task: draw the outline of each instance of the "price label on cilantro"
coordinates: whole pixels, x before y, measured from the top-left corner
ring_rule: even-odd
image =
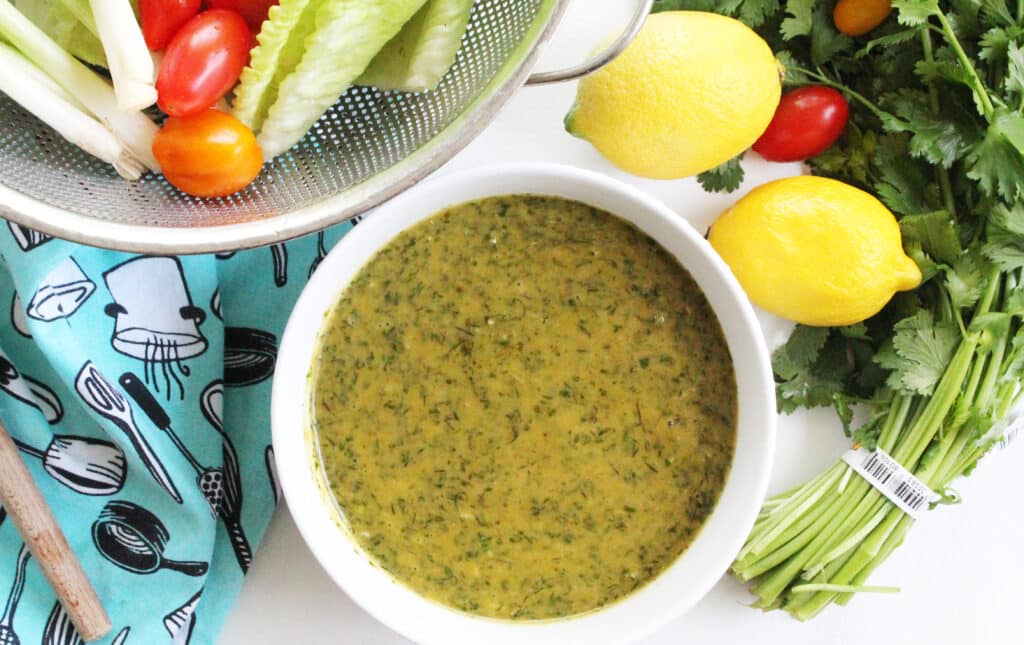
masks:
[[[916,520],[921,512],[931,502],[937,500],[939,496],[883,450],[879,449],[869,451],[862,448],[849,451],[843,456],[843,460],[895,505]]]

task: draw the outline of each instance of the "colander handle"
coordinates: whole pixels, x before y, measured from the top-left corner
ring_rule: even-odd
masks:
[[[640,0],[636,13],[632,16],[623,33],[606,48],[582,64],[559,70],[532,74],[526,81],[525,85],[539,85],[576,80],[594,72],[608,64],[624,51],[640,32],[652,8],[654,0]]]

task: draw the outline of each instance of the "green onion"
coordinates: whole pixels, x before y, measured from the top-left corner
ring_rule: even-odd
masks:
[[[0,67],[6,72],[0,76],[0,90],[35,116],[49,125],[66,139],[96,157],[112,165],[122,177],[131,180],[139,179],[144,169],[143,164],[122,145],[107,128],[85,112],[78,101],[36,68],[14,49],[0,42]]]
[[[129,0],[89,0],[92,12],[106,56],[113,83],[118,105],[121,110],[141,110],[157,102],[157,93],[154,83],[154,66]]]
[[[105,80],[76,59],[55,43],[22,14],[7,0],[0,0],[0,35],[5,38],[28,59],[77,99],[103,124],[148,168],[154,170],[160,169],[150,149],[158,127],[141,111],[125,111],[120,109],[113,90]]]

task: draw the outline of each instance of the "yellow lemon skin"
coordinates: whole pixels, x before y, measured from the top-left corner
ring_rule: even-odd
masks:
[[[813,326],[844,326],[865,320],[880,311],[896,292],[915,288],[923,279],[918,265],[904,253],[899,225],[891,212],[871,194],[836,180],[803,175],[774,181],[756,188],[721,215],[710,230],[709,239],[755,304],[786,319]]]
[[[657,179],[675,179],[694,175],[718,166],[748,149],[765,130],[778,104],[781,92],[779,69],[769,46],[754,31],[735,19],[711,13],[681,11],[652,14],[635,41],[616,60],[579,83],[576,102],[566,118],[566,128],[572,134],[590,142],[611,162],[631,174]]]

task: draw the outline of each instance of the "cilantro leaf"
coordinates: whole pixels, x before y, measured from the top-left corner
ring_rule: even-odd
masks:
[[[940,210],[922,214],[906,216],[900,220],[900,227],[903,236],[908,239],[919,241],[924,251],[934,258],[945,263],[953,263],[961,256],[962,250],[955,221],[950,217],[949,213]]]
[[[963,255],[948,266],[944,266],[945,287],[949,294],[953,306],[960,309],[973,306],[980,298],[986,285],[985,272],[985,260],[976,252],[970,252]]]
[[[877,137],[874,130],[863,131],[854,123],[849,123],[841,139],[822,153],[808,161],[815,173],[840,179],[866,187],[870,183],[869,178],[872,162],[877,145]]]
[[[706,192],[723,192],[730,193],[738,189],[742,182],[745,174],[740,161],[742,154],[719,166],[698,175],[697,180]]]
[[[990,221],[986,233],[986,241],[982,250],[985,256],[1001,269],[1005,271],[1012,271],[1024,267],[1024,239],[1018,234],[999,225],[998,216],[994,216]]]
[[[814,7],[812,18],[810,57],[813,64],[817,66],[821,66],[829,62],[839,54],[852,50],[854,46],[854,41],[836,30],[832,17],[832,9],[828,3],[817,2]]]
[[[946,368],[960,340],[960,332],[954,323],[936,321],[929,310],[921,309],[913,316],[903,319],[895,325],[891,344],[881,349],[875,357],[875,361],[890,372],[887,383],[892,389],[913,394],[930,395]]]
[[[798,85],[811,84],[813,80],[799,69],[802,65],[791,52],[785,50],[778,53],[776,57],[777,63],[783,70],[783,83],[787,85]]]
[[[1015,235],[1024,236],[1024,203],[1016,202],[1009,206],[1002,204],[997,204],[992,210],[989,216],[989,221],[994,225],[1006,231]]]
[[[1007,2],[1004,0],[980,0],[981,8],[981,12],[990,24],[1007,27],[1015,24],[1014,17],[1010,14]]]
[[[935,261],[924,251],[920,241],[906,238],[904,240],[904,251],[918,266],[922,275],[922,282],[926,282],[932,279],[940,270],[940,265]]]
[[[977,114],[985,115],[985,101],[977,90],[970,72],[965,68],[952,49],[948,47],[940,47],[935,52],[933,60],[920,60],[914,65],[915,73],[927,84],[933,84],[943,80],[963,86],[971,92]]]
[[[979,19],[981,7],[978,0],[948,0],[948,9],[945,13],[955,33],[961,38],[979,39],[986,28]]]
[[[999,110],[986,131],[984,137],[973,146],[967,158],[968,167],[967,176],[978,182],[982,191],[993,197],[998,196],[1010,201],[1015,200],[1020,193],[1020,178],[1024,176],[1024,157],[1020,151],[1024,146],[1024,118],[1020,114]]]
[[[763,24],[768,16],[772,15],[779,10],[781,5],[780,0],[741,0],[739,3],[739,11],[736,17],[750,27],[757,27]]]
[[[893,0],[892,5],[898,12],[898,20],[900,24],[907,26],[916,26],[926,23],[930,17],[937,15],[940,12],[938,0]]]
[[[1024,49],[1015,43],[1009,43],[1007,51],[1007,66],[1006,77],[1004,82],[1006,91],[1015,93],[1019,95],[1024,94]]]
[[[1024,35],[1024,29],[1016,25],[1006,27],[994,27],[985,32],[979,40],[979,51],[978,55],[981,60],[992,62],[1002,62],[1007,60],[1010,44]]]
[[[877,48],[886,49],[897,46],[920,37],[920,31],[916,28],[910,28],[874,38],[866,43],[863,48],[857,51],[854,56],[855,59],[862,59],[868,56],[871,52]]]
[[[722,0],[655,0],[652,9],[652,13],[657,13],[665,11],[680,11],[684,10],[697,11],[713,11],[719,13],[726,13],[719,8],[723,4]]]
[[[949,168],[968,153],[977,135],[976,128],[969,120],[960,118],[955,112],[947,110],[936,114],[929,105],[929,99],[925,92],[903,89],[895,93],[886,95],[882,103],[883,107],[900,119],[884,119],[884,127],[891,132],[905,131],[912,134],[909,144],[910,152],[913,156],[922,158],[933,164]]]
[[[870,340],[868,329],[865,323],[862,322],[838,328],[841,335],[847,338],[863,340]]]
[[[876,194],[883,203],[896,213],[906,215],[937,210],[938,203],[937,190],[933,183],[934,173],[930,168],[909,157],[908,137],[904,135],[887,135],[878,138],[873,165],[878,178],[873,187]]]
[[[773,369],[776,376],[777,398],[779,412],[789,413],[801,407],[816,407],[830,405],[832,401],[831,394],[842,386],[840,381],[822,374],[816,368],[820,353],[829,338],[829,328],[797,325],[786,344],[775,351],[772,358]]]
[[[813,16],[812,12],[816,0],[787,0],[785,7],[786,18],[781,23],[780,31],[784,40],[790,40],[799,36],[806,36],[811,33]]]

